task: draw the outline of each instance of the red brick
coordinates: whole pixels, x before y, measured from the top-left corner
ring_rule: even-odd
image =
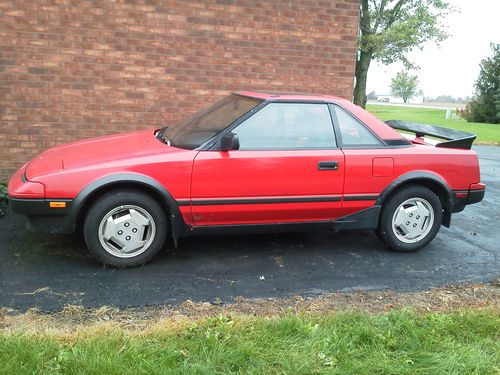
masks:
[[[248,89],[326,93],[351,98],[357,37],[359,0],[237,0],[121,1],[105,0],[100,2],[67,0],[27,1],[6,0],[0,4],[0,178],[5,178],[43,149],[75,139],[174,123],[233,90]]]

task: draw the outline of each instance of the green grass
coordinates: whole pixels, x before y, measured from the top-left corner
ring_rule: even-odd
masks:
[[[445,119],[446,110],[439,109],[421,108],[394,106],[374,105],[367,105],[367,110],[383,121],[390,120],[400,120],[424,123],[433,124],[456,129],[476,133],[478,136],[475,143],[492,144],[500,144],[500,125],[481,123],[470,123],[460,118]]]
[[[286,316],[280,318],[240,317],[233,320],[228,317],[208,318],[201,321],[175,325],[171,323],[160,324],[145,332],[126,332],[119,328],[106,326],[82,329],[74,333],[31,335],[24,333],[0,333],[0,374],[231,374],[235,373],[244,374],[499,374],[500,346],[499,336],[500,318],[497,310],[484,310],[422,314],[405,310],[376,315],[346,312],[322,317]]]

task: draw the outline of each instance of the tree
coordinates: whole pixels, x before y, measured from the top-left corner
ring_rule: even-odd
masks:
[[[407,53],[416,48],[422,48],[423,43],[430,40],[438,43],[448,37],[441,22],[452,9],[446,1],[442,0],[361,0],[360,11],[360,31],[355,73],[356,80],[354,92],[354,103],[363,107],[366,107],[366,91],[367,75],[371,61],[375,59],[385,64],[390,64],[397,61],[402,61],[407,68],[416,66],[408,60]]]
[[[417,91],[417,75],[411,75],[408,71],[404,71],[404,70],[397,73],[395,77],[391,81],[391,91],[393,95],[403,98],[404,103],[407,103],[408,99],[409,99],[416,95]]]
[[[500,44],[491,44],[493,56],[483,59],[480,64],[480,73],[475,85],[475,96],[464,111],[460,114],[468,121],[477,122],[500,123]]]
[[[496,112],[497,120],[500,119],[500,90],[497,90],[497,94],[495,96],[495,102]]]

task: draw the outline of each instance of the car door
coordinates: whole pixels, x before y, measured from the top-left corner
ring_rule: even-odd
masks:
[[[342,208],[338,216],[346,216],[374,206],[381,191],[394,180],[395,160],[396,155],[393,149],[388,147],[364,124],[345,109],[337,105],[329,104],[336,128],[336,135],[345,157],[345,182]]]
[[[231,131],[239,137],[240,146],[239,150],[223,151],[200,151],[194,160],[191,191],[192,216],[194,225],[200,226],[213,225],[280,223],[332,220],[336,218],[341,206],[344,180],[344,157],[336,142],[330,113],[327,105],[320,103],[294,103],[270,102]]]

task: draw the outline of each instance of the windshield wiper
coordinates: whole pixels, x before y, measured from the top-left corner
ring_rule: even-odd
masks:
[[[170,146],[170,140],[164,135],[165,131],[168,127],[167,125],[156,132],[156,138],[158,139],[169,146]]]

